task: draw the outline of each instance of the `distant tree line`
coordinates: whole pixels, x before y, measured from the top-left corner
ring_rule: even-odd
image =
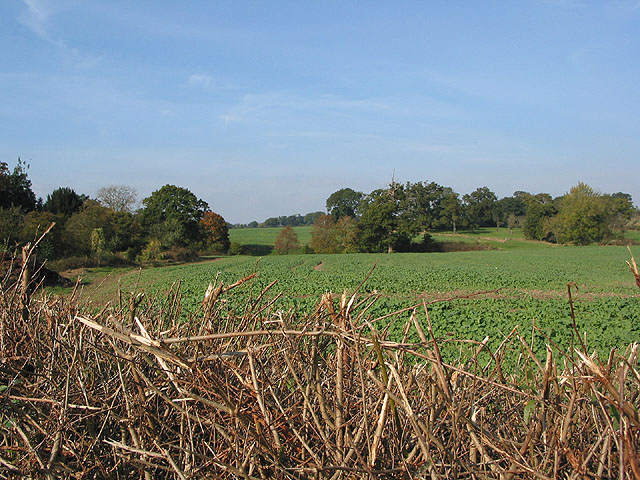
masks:
[[[35,241],[50,224],[55,223],[54,229],[38,244],[37,255],[43,259],[55,260],[72,258],[83,264],[86,260],[115,263],[128,261],[184,260],[199,254],[227,252],[230,245],[227,224],[223,217],[211,210],[206,202],[198,198],[186,188],[167,184],[142,200],[142,206],[138,209],[137,194],[132,187],[113,185],[99,189],[95,198],[76,193],[72,188],[62,187],[54,189],[45,200],[36,198],[27,175],[28,166],[19,159],[12,171],[6,163],[0,161],[0,251],[9,252],[21,244]]]
[[[284,227],[275,244],[276,253],[301,252],[294,226],[313,225],[311,244],[301,249],[308,252],[330,253],[415,251],[419,252],[439,250],[428,232],[440,230],[475,229],[481,227],[522,227],[525,237],[530,239],[581,245],[620,241],[632,217],[638,215],[630,195],[625,193],[603,194],[581,182],[564,195],[554,198],[546,193],[515,192],[512,196],[500,198],[485,185],[461,196],[451,188],[433,182],[399,183],[392,181],[389,185],[366,194],[349,188],[343,188],[331,194],[326,201],[326,211],[269,218],[262,223],[252,222],[245,227]],[[98,190],[94,199],[67,187],[56,188],[44,199],[36,198],[27,174],[28,166],[19,159],[12,170],[6,162],[0,162],[0,252],[12,251],[21,244],[35,240],[51,224],[56,223],[49,235],[39,243],[37,255],[52,260],[67,258],[114,263],[125,261],[185,260],[199,254],[240,253],[241,249],[231,248],[228,230],[230,226],[222,216],[212,211],[207,203],[185,188],[166,184],[138,203],[137,193],[132,187],[117,185],[106,186]]]
[[[270,228],[285,227],[289,226],[293,227],[300,226],[310,226],[314,224],[318,217],[324,214],[324,212],[319,211],[317,212],[312,212],[305,215],[296,214],[287,216],[271,217],[266,219],[264,222],[260,223],[256,221],[249,222],[248,224],[237,224],[229,225],[230,228]]]
[[[421,182],[401,184],[393,182],[385,188],[365,194],[346,187],[330,195],[326,202],[327,214],[319,217],[313,226],[311,246],[316,253],[356,252],[431,251],[439,249],[429,236],[429,231],[450,229],[454,234],[458,228],[475,229],[481,227],[522,227],[525,237],[529,239],[580,245],[617,241],[621,238],[633,215],[638,215],[630,195],[624,193],[602,194],[581,182],[564,195],[553,199],[548,193],[533,194],[517,190],[512,196],[500,198],[485,185],[462,197],[452,189],[433,182]]]

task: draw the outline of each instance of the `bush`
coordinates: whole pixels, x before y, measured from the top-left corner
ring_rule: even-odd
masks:
[[[237,242],[232,242],[230,246],[230,250],[229,250],[231,255],[242,255],[243,253],[243,245]]]
[[[161,259],[162,252],[161,251],[161,245],[160,241],[154,239],[149,242],[144,248],[138,257],[136,261],[143,262],[147,262]]]

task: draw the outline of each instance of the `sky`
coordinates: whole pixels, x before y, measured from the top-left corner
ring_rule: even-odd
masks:
[[[93,197],[100,187],[114,184],[135,187],[141,199],[168,183],[189,189],[232,224],[324,210],[327,196],[343,187],[369,192],[391,182],[433,181],[464,194],[486,185],[501,198],[519,190],[560,196],[581,181],[604,193],[629,192],[640,205],[640,0],[586,1],[557,0],[501,1],[255,1],[3,0],[0,4],[0,160],[15,166],[18,157],[27,162],[35,194],[43,197],[62,185]]]

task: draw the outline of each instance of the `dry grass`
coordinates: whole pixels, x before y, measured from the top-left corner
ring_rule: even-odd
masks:
[[[254,288],[250,276],[232,285],[214,284],[207,290],[200,313],[188,322],[178,322],[180,293],[178,285],[161,305],[150,303],[142,293],[109,306],[91,317],[79,311],[75,297],[35,298],[18,282],[3,281],[0,294],[0,477],[91,478],[431,478],[509,479],[514,478],[640,478],[638,451],[640,443],[638,345],[598,360],[579,348],[565,353],[549,345],[545,359],[534,358],[526,339],[515,328],[484,366],[475,361],[486,344],[475,343],[475,354],[451,366],[441,361],[439,343],[433,336],[427,306],[396,316],[395,322],[406,321],[404,332],[417,331],[420,343],[390,342],[367,312],[377,298],[352,294],[322,296],[314,314],[303,318],[272,308],[263,291],[256,291],[242,311],[229,312],[227,298],[237,288]],[[516,370],[505,371],[501,360],[511,351],[521,351]]]

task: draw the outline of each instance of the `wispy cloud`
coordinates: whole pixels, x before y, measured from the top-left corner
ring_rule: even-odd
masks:
[[[208,88],[214,85],[214,80],[212,76],[207,74],[191,74],[187,80],[185,86],[191,88]]]
[[[26,7],[26,9],[17,17],[18,21],[34,32],[37,35],[48,42],[55,43],[51,37],[48,30],[48,22],[51,12],[49,4],[43,0],[22,0]]]
[[[301,112],[339,115],[367,111],[371,112],[390,111],[392,107],[384,103],[368,100],[357,100],[331,95],[322,95],[307,97],[281,92],[272,92],[260,94],[246,94],[238,104],[220,116],[226,123],[235,122],[245,122],[264,119],[267,115],[283,112]]]

